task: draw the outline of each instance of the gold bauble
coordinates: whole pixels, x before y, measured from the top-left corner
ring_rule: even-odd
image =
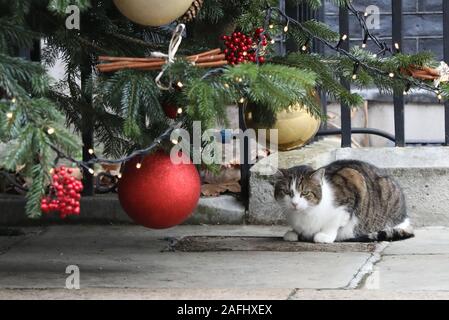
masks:
[[[321,122],[320,120],[312,116],[300,103],[291,106],[287,109],[277,113],[277,120],[274,125],[270,128],[257,123],[253,119],[254,113],[257,112],[257,105],[249,105],[245,112],[246,127],[254,129],[278,129],[278,151],[288,151],[305,145],[313,138],[319,129]],[[269,142],[270,135],[267,131],[267,142]]]
[[[172,22],[182,16],[183,16],[193,3],[193,0],[126,0],[113,0],[116,6],[122,14],[132,21],[139,24],[147,26],[161,26]]]

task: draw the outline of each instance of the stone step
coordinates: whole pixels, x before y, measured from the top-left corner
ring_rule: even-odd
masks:
[[[415,226],[429,226],[434,225],[449,226],[449,211],[446,206],[449,201],[449,148],[445,147],[369,148],[339,148],[339,140],[330,138],[319,141],[298,150],[276,153],[254,165],[251,170],[250,187],[250,198],[248,218],[249,223],[256,224],[281,224],[286,222],[284,216],[275,202],[274,195],[274,176],[265,174],[267,165],[274,163],[274,157],[278,157],[279,168],[287,168],[298,165],[310,165],[315,168],[321,167],[335,160],[348,159],[353,159],[365,161],[385,169],[398,180],[404,191],[406,198],[409,213]]]
[[[214,225],[224,224],[229,225],[239,225],[244,224],[245,218],[245,208],[236,198],[230,195],[222,195],[218,197],[201,198],[195,211],[184,224],[191,225],[207,224]],[[78,217],[70,217],[62,221],[70,223],[128,224],[133,222],[121,208],[117,195],[113,194],[107,195],[97,195],[93,197],[83,197],[81,201],[81,215]],[[3,195],[0,195],[0,226],[36,225],[34,224],[61,222],[61,220],[54,215],[35,220],[27,218],[25,214],[25,198],[21,196]]]

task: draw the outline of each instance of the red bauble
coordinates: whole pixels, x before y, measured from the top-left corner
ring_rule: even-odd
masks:
[[[162,106],[164,112],[168,118],[172,119],[176,119],[178,115],[178,107],[172,104],[168,103],[164,103]]]
[[[136,158],[126,163],[121,179],[118,185],[118,192],[120,203],[127,214],[137,223],[149,228],[160,229],[168,228],[179,224],[186,220],[196,207],[199,199],[201,186],[199,174],[196,168],[186,156],[189,164],[173,164],[169,155],[162,152],[158,152],[147,156],[142,160]],[[140,160],[142,165],[139,170],[136,165]]]

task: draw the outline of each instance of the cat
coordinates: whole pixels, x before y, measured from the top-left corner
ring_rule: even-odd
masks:
[[[285,170],[280,170],[275,185],[275,198],[287,215],[287,221],[293,229],[285,234],[284,241],[312,241],[318,243],[332,243],[336,241],[356,241],[363,242],[386,241],[394,241],[410,238],[414,236],[413,230],[407,213],[404,195],[398,183],[380,169],[368,163],[354,160],[339,160],[317,170],[309,166],[298,166]]]

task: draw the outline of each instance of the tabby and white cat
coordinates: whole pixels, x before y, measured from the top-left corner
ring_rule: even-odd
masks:
[[[284,237],[285,241],[295,241],[302,240],[320,243],[331,243],[335,241],[393,241],[413,237],[413,231],[407,214],[405,201],[403,193],[398,183],[380,169],[368,163],[352,160],[339,160],[315,171],[310,166],[299,166],[286,170],[280,170],[280,176],[275,186],[275,198],[286,213],[288,221],[293,230],[286,233]]]

